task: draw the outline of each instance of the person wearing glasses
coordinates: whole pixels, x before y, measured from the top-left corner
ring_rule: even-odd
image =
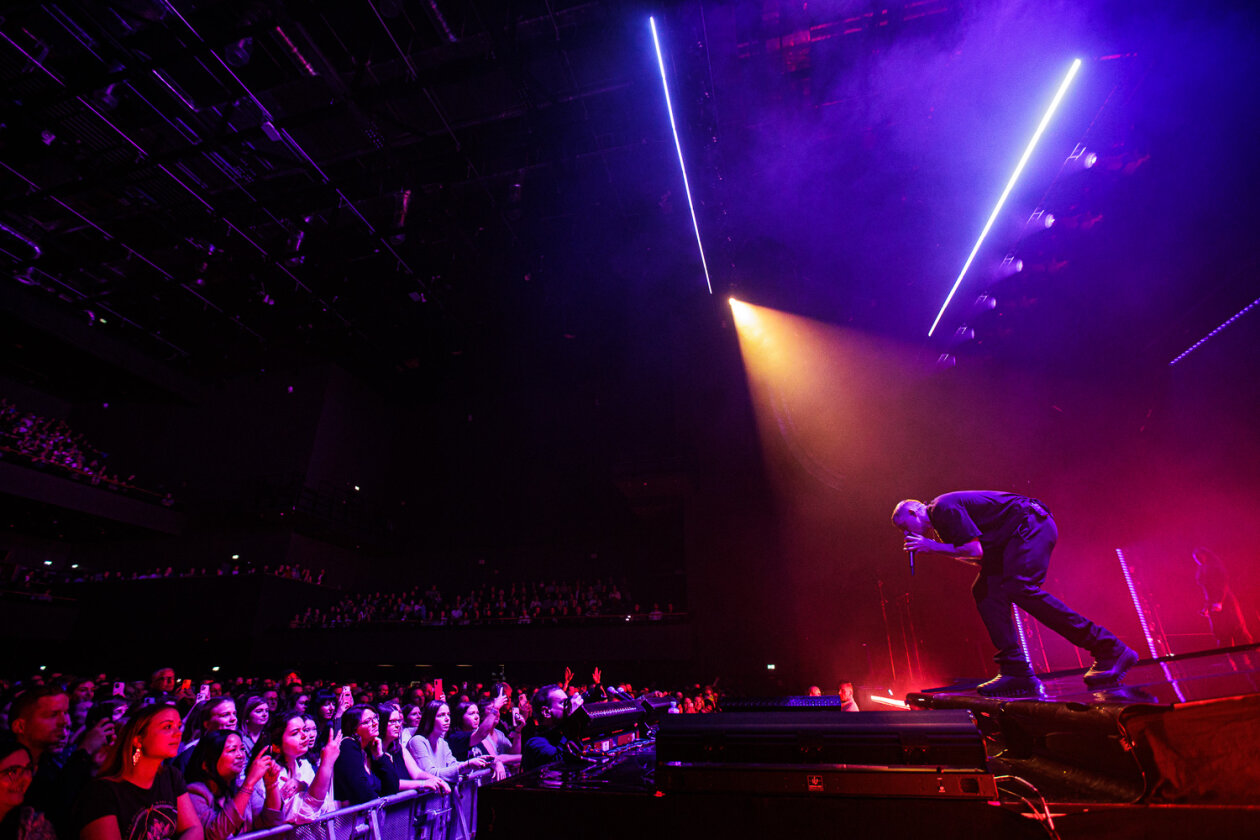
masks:
[[[522,749],[521,767],[524,772],[555,762],[570,754],[576,754],[575,745],[566,738],[561,724],[571,713],[574,703],[564,688],[555,683],[538,689],[531,703],[534,714],[532,721],[532,733],[527,734]]]
[[[17,840],[56,840],[56,833],[51,823],[39,812],[28,805],[23,806],[23,800],[33,778],[35,767],[30,751],[10,732],[0,732],[0,836]]]
[[[390,756],[384,752],[384,746],[379,734],[379,715],[373,707],[367,704],[356,704],[347,709],[342,716],[341,722],[344,739],[334,765],[334,792],[337,799],[349,805],[360,804],[399,792],[399,776]]]

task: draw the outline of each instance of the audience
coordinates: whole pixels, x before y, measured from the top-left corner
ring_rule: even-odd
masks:
[[[219,840],[281,824],[308,824],[343,805],[365,803],[404,789],[439,795],[430,801],[440,810],[450,809],[450,839],[471,837],[476,785],[510,775],[522,760],[522,736],[528,726],[525,763],[535,767],[561,756],[567,743],[558,724],[582,699],[597,700],[605,694],[597,668],[589,685],[576,685],[568,668],[564,684],[545,687],[532,705],[505,683],[344,683],[304,682],[294,673],[280,681],[236,678],[200,683],[209,697],[195,704],[190,680],[177,681],[174,669],[160,668],[147,681],[125,682],[102,673],[78,680],[51,673],[28,678],[6,696],[9,686],[0,680],[0,715],[8,712],[0,758],[0,839],[159,840]],[[671,696],[708,710],[717,706],[716,691],[695,686]],[[70,737],[71,697],[76,698],[83,725]],[[272,713],[269,701],[282,708],[297,705],[308,697],[311,716],[292,708]],[[379,707],[353,701],[356,697],[380,703]],[[630,685],[608,690],[632,692]],[[539,720],[528,722],[537,707]]]
[[[108,455],[87,442],[81,433],[75,433],[65,421],[20,411],[17,406],[6,399],[0,397],[0,456],[46,469],[52,469],[73,478],[155,500],[160,498],[167,506],[174,501],[168,493],[165,497],[135,485],[135,474],[120,480],[118,473],[108,473]]]
[[[290,621],[290,627],[334,627],[373,622],[407,622],[438,626],[480,625],[498,623],[550,624],[583,622],[588,620],[617,621],[656,621],[679,614],[671,603],[666,614],[657,607],[646,616],[637,604],[632,604],[622,588],[612,581],[589,583],[558,581],[513,583],[506,587],[484,586],[447,600],[434,584],[425,591],[418,585],[405,592],[392,591],[349,594],[327,608],[310,607]]]

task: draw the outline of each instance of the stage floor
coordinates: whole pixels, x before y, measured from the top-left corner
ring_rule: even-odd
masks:
[[[1132,705],[1136,703],[1164,706],[1200,702],[1260,692],[1260,645],[1198,652],[1153,660],[1143,660],[1126,674],[1122,684],[1114,687],[1091,689],[1081,679],[1083,669],[1038,674],[1043,683],[1043,694],[1038,698],[1018,698],[1068,703]],[[927,689],[910,694],[908,701],[914,706],[917,698],[967,697],[1008,703],[1013,698],[982,698],[974,690],[979,681],[968,681],[949,686]]]
[[[1255,645],[1140,661],[1118,686],[1092,689],[1082,684],[1083,669],[1040,674],[1044,690],[1037,698],[980,697],[975,681],[910,693],[906,702],[916,709],[969,709],[983,732],[991,772],[1027,780],[1051,803],[1081,807],[1105,804],[1248,806],[1260,804],[1260,651]]]

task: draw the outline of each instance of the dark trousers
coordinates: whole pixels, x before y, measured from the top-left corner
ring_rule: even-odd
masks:
[[[1070,642],[1096,655],[1113,651],[1121,642],[1107,629],[1085,618],[1040,588],[1047,574],[1050,556],[1059,535],[1053,518],[1030,510],[1014,536],[998,551],[985,552],[981,572],[972,589],[980,615],[997,650],[995,659],[1002,674],[1025,675],[1033,672],[1020,646],[1011,608],[1013,604]]]

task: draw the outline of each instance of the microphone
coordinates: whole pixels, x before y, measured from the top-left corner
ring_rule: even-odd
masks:
[[[915,555],[916,553],[913,549],[908,552],[909,567],[910,575],[913,576],[915,575]]]

